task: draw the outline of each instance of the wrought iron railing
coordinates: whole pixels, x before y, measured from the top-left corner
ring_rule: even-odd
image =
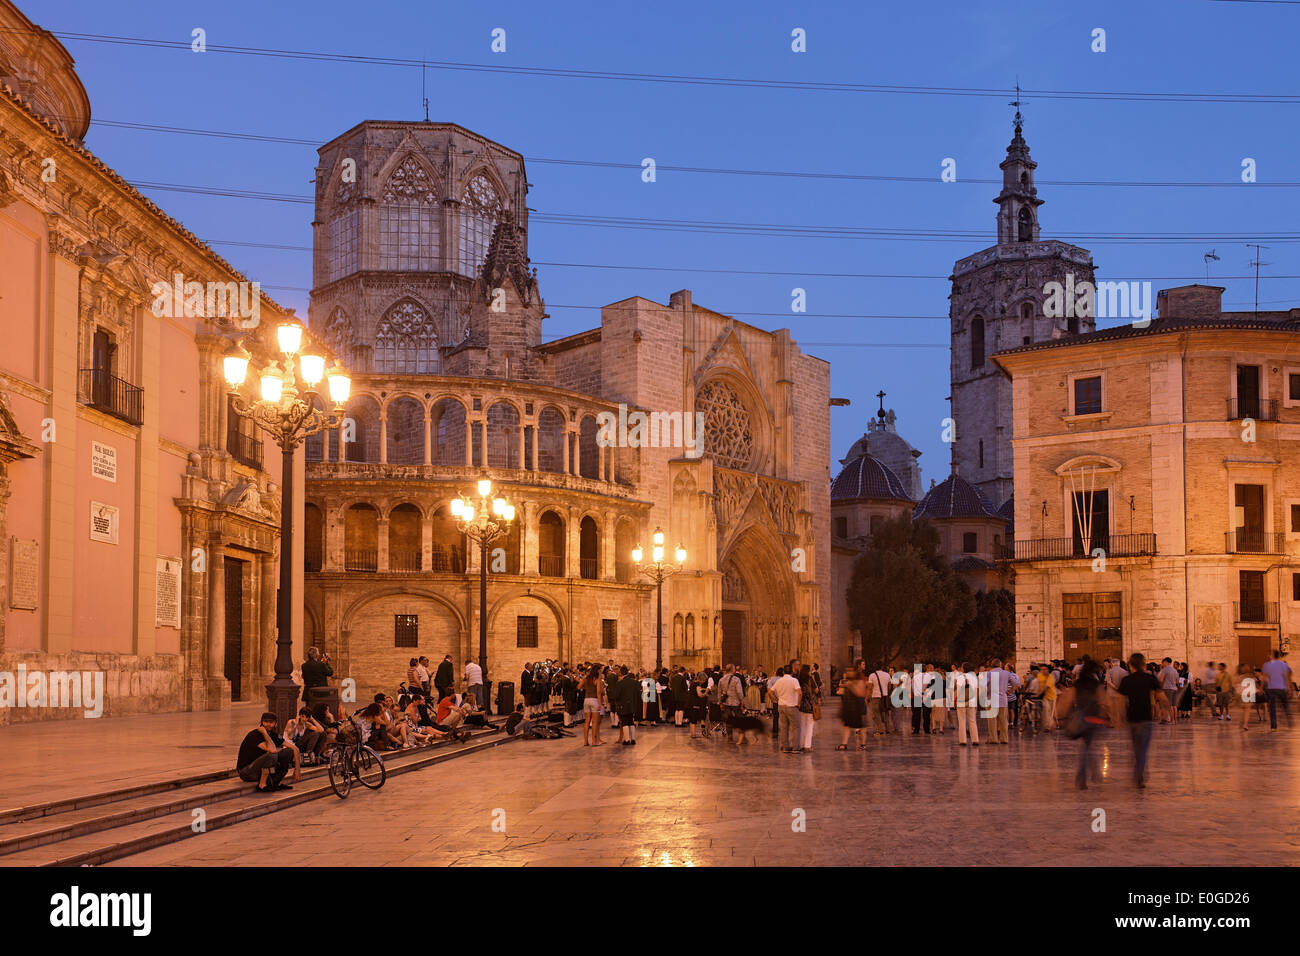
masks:
[[[378,550],[366,549],[346,549],[344,566],[347,571],[357,571],[374,572],[378,570]]]
[[[1278,421],[1279,400],[1273,399],[1228,398],[1227,403],[1227,420],[1234,421],[1248,418],[1260,421]]]
[[[1286,550],[1285,543],[1286,537],[1284,533],[1269,533],[1252,529],[1225,533],[1225,552],[1233,553],[1283,554]]]
[[[1094,535],[1087,542],[1075,537],[1016,540],[1014,544],[1014,561],[1093,559],[1095,550],[1101,549],[1105,557],[1128,557],[1152,555],[1156,554],[1156,535],[1152,533]]]
[[[539,574],[543,576],[560,577],[565,576],[565,560],[563,554],[539,554]]]
[[[596,579],[598,575],[597,562],[596,558],[581,557],[580,560],[580,576],[584,579]]]
[[[417,548],[410,548],[394,549],[390,548],[389,553],[388,570],[396,572],[418,572],[422,570],[421,563],[421,551]]]
[[[1234,620],[1238,623],[1259,623],[1276,624],[1279,620],[1279,606],[1277,602],[1257,601],[1233,602]]]
[[[264,446],[260,438],[246,434],[240,431],[230,431],[227,436],[227,450],[236,460],[252,468],[259,469],[263,468],[264,454]]]
[[[135,425],[142,425],[143,390],[110,374],[104,369],[80,369],[80,390],[83,402],[88,405]]]

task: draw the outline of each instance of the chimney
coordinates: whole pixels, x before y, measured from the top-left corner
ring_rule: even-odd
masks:
[[[1221,299],[1225,288],[1196,284],[1158,291],[1157,300],[1157,312],[1160,318],[1193,319],[1218,319],[1221,313]]]

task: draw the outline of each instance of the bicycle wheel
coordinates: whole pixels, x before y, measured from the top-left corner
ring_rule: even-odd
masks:
[[[336,795],[342,799],[347,797],[350,792],[352,781],[352,775],[347,751],[341,747],[335,747],[330,754],[328,772],[332,788]]]
[[[374,750],[367,746],[362,746],[354,757],[354,770],[360,783],[370,789],[376,790],[382,787],[386,778],[386,770],[381,756]]]

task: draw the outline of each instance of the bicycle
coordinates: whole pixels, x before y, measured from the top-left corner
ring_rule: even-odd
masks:
[[[1020,733],[1034,735],[1041,732],[1043,717],[1043,704],[1040,698],[1025,696],[1021,698],[1020,717],[1018,729]]]
[[[354,718],[349,717],[355,742],[347,741],[336,742],[330,754],[328,772],[332,789],[341,800],[349,795],[354,778],[368,789],[377,790],[383,786],[386,779],[386,771],[383,760],[379,753],[362,742],[360,731]]]

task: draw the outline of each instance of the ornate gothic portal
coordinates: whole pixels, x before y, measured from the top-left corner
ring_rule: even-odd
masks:
[[[738,537],[720,566],[723,570],[722,585],[722,611],[721,664],[734,663],[754,668],[761,666],[770,669],[801,654],[795,607],[794,575],[769,529],[756,527],[744,532]]]

